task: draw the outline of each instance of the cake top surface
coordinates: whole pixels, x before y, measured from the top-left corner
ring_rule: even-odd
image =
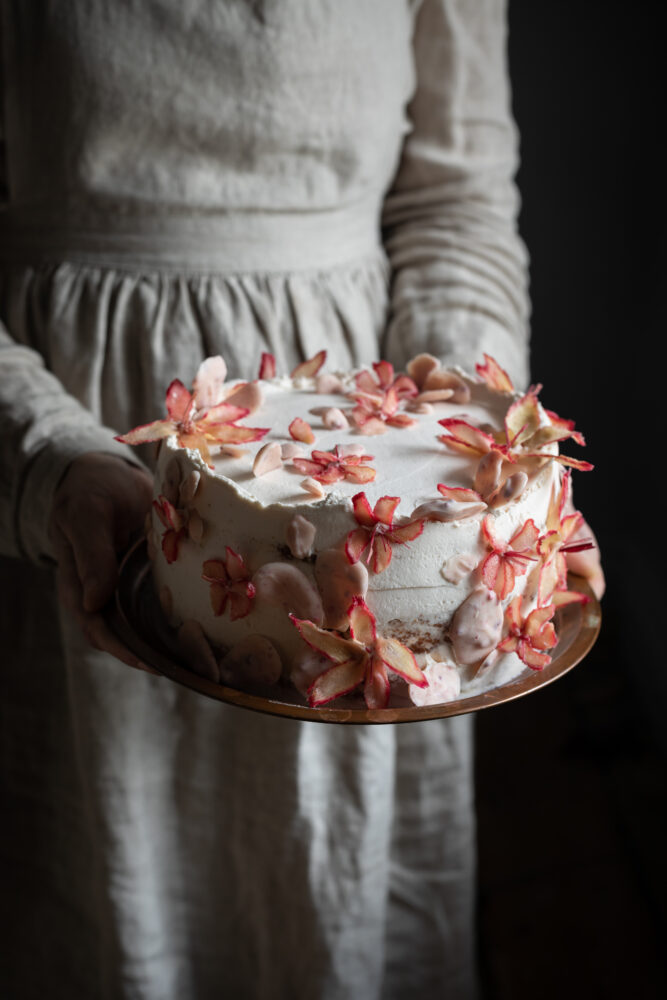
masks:
[[[342,450],[356,444],[364,457],[360,464],[375,471],[375,478],[363,484],[346,478],[323,486],[331,500],[355,495],[362,489],[372,505],[384,495],[401,497],[400,513],[409,513],[413,507],[438,496],[437,483],[457,487],[471,487],[476,462],[469,457],[452,453],[438,440],[444,429],[437,422],[445,417],[462,419],[475,426],[502,427],[504,416],[512,397],[489,390],[487,386],[469,381],[471,397],[467,403],[435,402],[430,413],[413,413],[414,424],[403,427],[388,427],[386,433],[366,435],[348,418],[353,404],[344,394],[318,392],[313,379],[280,378],[261,383],[262,403],[252,415],[252,422],[270,429],[261,441],[244,446],[238,457],[223,453],[213,456],[212,475],[229,479],[240,493],[264,505],[312,502],[316,499],[300,486],[306,472],[288,459],[279,467],[257,476],[253,471],[254,459],[258,452],[272,442],[299,447],[302,458],[312,461],[312,453],[333,453],[338,445]],[[293,442],[288,426],[298,417],[310,425],[315,439],[312,443]],[[322,414],[311,411],[340,410],[349,422],[349,427],[329,428],[323,424]],[[344,387],[352,391],[353,379],[347,376]],[[191,452],[191,458],[201,463],[198,452]],[[325,459],[320,464],[325,469]]]

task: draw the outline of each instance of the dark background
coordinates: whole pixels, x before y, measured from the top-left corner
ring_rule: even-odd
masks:
[[[667,524],[663,515],[662,434],[667,383],[663,374],[665,229],[663,38],[657,23],[658,4],[510,0],[509,54],[514,113],[521,133],[521,231],[531,255],[532,379],[543,383],[542,402],[575,421],[588,440],[585,450],[572,445],[570,453],[594,462],[593,473],[573,473],[576,502],[599,537],[608,586],[602,605],[602,632],[594,649],[578,668],[540,692],[478,715],[478,799],[480,855],[480,949],[488,1000],[657,998],[667,996],[666,931],[667,680],[663,634]]]

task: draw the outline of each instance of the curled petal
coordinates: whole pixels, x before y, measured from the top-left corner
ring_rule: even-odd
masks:
[[[372,528],[376,522],[377,519],[364,492],[356,493],[352,498],[352,503],[354,516],[358,523],[365,527]]]
[[[374,481],[376,477],[376,470],[369,466],[357,465],[343,462],[341,466],[344,473],[344,478],[349,481],[354,483],[363,484]]]
[[[288,616],[304,641],[312,648],[318,651],[328,659],[341,664],[351,659],[358,660],[361,652],[359,645],[346,639],[334,632],[328,631],[319,627],[310,621],[297,618],[293,613]]]
[[[261,389],[256,381],[241,383],[233,388],[226,397],[227,402],[238,407],[246,410],[248,414],[252,413],[261,407],[263,400],[263,394]]]
[[[390,685],[385,665],[379,656],[375,655],[371,659],[366,671],[364,687],[364,699],[368,709],[382,709],[387,707],[390,695]]]
[[[371,547],[372,557],[372,568],[374,573],[379,574],[387,569],[392,559],[392,548],[390,543],[385,535],[379,534],[374,537]]]
[[[357,563],[370,543],[371,538],[369,530],[363,527],[359,527],[348,534],[345,544],[345,552],[348,559],[351,564]]]
[[[193,397],[196,410],[206,410],[211,407],[215,407],[224,397],[224,385],[227,374],[227,366],[221,355],[206,358],[200,365],[193,381]]]
[[[514,392],[514,387],[510,378],[506,371],[500,367],[493,357],[485,353],[483,354],[485,364],[476,364],[476,372],[486,383],[491,388],[503,392]]]
[[[483,502],[482,497],[478,492],[472,489],[465,488],[449,487],[444,484],[439,483],[437,486],[438,491],[447,499],[453,500],[459,502]]]
[[[412,520],[402,524],[394,526],[388,534],[388,536],[392,543],[403,544],[414,540],[422,534],[424,526],[424,520]]]
[[[291,373],[292,379],[301,378],[311,378],[315,377],[325,363],[327,354],[326,350],[321,350],[314,356],[296,366]]]
[[[261,357],[258,375],[258,379],[263,380],[269,380],[274,378],[276,374],[276,360],[274,355],[268,352],[262,352]]]
[[[375,641],[377,637],[375,617],[361,597],[355,597],[347,612],[350,624],[350,635],[357,642],[367,647],[372,645]]]
[[[172,419],[161,419],[135,428],[123,435],[119,435],[115,436],[115,440],[130,445],[137,445],[151,442],[163,439],[168,437],[177,432],[177,425]]]
[[[315,436],[309,424],[300,417],[296,417],[289,425],[288,430],[291,437],[296,441],[308,444],[312,444],[315,440]]]
[[[166,405],[169,416],[175,423],[182,423],[190,416],[194,409],[194,401],[192,395],[182,382],[178,379],[174,379],[168,387],[166,395]]]
[[[374,521],[378,521],[387,526],[391,526],[392,524],[394,513],[400,502],[400,497],[383,496],[376,502],[375,507],[371,515]]]
[[[375,646],[377,652],[388,667],[407,681],[419,687],[428,687],[428,681],[423,672],[418,665],[414,655],[410,649],[392,637],[378,637]]]
[[[417,355],[409,361],[406,367],[407,373],[420,389],[423,387],[429,374],[439,369],[440,363],[438,359],[432,355],[427,353],[422,353]]]

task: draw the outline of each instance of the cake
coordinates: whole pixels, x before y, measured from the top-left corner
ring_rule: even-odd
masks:
[[[286,375],[277,375],[273,356],[264,354],[257,379],[227,382],[223,358],[209,358],[200,366],[190,391],[176,379],[167,390],[167,416],[118,438],[130,444],[159,440],[153,508],[147,523],[148,550],[162,609],[173,629],[176,652],[189,667],[216,682],[255,691],[285,685],[313,706],[351,697],[374,709],[397,703],[436,704],[507,682],[526,670],[543,670],[557,641],[553,615],[560,606],[587,598],[567,588],[566,552],[590,546],[570,497],[571,469],[591,469],[589,463],[559,454],[560,441],[585,442],[573,424],[540,405],[540,385],[517,393],[505,371],[486,354],[473,373],[444,368],[432,355],[418,355],[398,374],[387,360],[350,372],[327,372],[325,350]]]

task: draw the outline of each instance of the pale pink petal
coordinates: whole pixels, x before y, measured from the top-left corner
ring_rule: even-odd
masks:
[[[295,514],[286,527],[286,543],[291,553],[295,558],[303,559],[311,554],[316,534],[316,528],[313,523],[299,514]]]
[[[223,358],[218,355],[207,358],[201,363],[193,381],[193,395],[196,410],[206,410],[217,405],[224,398],[224,385],[227,374],[227,367]]]
[[[289,425],[288,429],[290,436],[295,440],[307,444],[312,444],[315,440],[315,436],[309,424],[300,417],[296,417]]]
[[[312,648],[318,651],[330,660],[340,663],[346,662],[351,659],[358,660],[360,653],[360,648],[358,644],[344,638],[336,633],[320,628],[311,621],[299,619],[291,613],[289,617],[304,641]]]
[[[375,617],[366,604],[363,598],[356,596],[348,609],[348,615],[350,623],[350,635],[357,642],[367,647],[371,645],[376,639],[377,635],[376,630]]]
[[[364,699],[367,707],[374,710],[387,708],[390,696],[390,685],[385,665],[379,656],[372,656],[369,670],[367,667],[364,688]]]
[[[410,683],[420,687],[428,687],[428,681],[421,669],[418,665],[414,655],[410,649],[394,638],[390,637],[378,637],[375,646],[377,652],[389,668]]]
[[[308,477],[303,480],[300,483],[301,488],[311,495],[319,499],[323,498],[326,494],[321,484],[311,477]]]
[[[325,363],[327,354],[326,350],[321,350],[313,357],[297,365],[291,373],[292,379],[301,378],[310,378],[315,377]]]
[[[178,379],[174,379],[168,387],[166,395],[166,405],[169,416],[175,422],[180,423],[186,420],[194,409],[194,401],[192,395],[182,382]]]
[[[227,402],[244,409],[250,414],[259,409],[263,403],[263,395],[260,385],[255,381],[242,383],[231,389],[226,398]]]
[[[374,521],[378,521],[385,525],[392,526],[393,517],[396,509],[400,503],[400,497],[383,496],[379,498],[375,505],[372,516]],[[355,509],[355,517],[356,515],[356,507]]]
[[[283,463],[281,452],[281,445],[277,442],[270,442],[261,447],[256,454],[253,464],[253,473],[255,477],[259,477],[282,467]]]
[[[309,704],[314,707],[322,705],[336,698],[353,691],[363,681],[365,672],[365,657],[347,660],[332,667],[317,678],[309,690]]]
[[[136,427],[125,434],[115,436],[115,440],[130,445],[138,445],[164,439],[174,434],[178,429],[176,423],[170,419],[154,421],[150,423]]]
[[[476,369],[477,373],[486,383],[491,388],[503,392],[513,392],[514,388],[511,379],[505,370],[488,354],[483,354],[485,364],[476,364]]]

